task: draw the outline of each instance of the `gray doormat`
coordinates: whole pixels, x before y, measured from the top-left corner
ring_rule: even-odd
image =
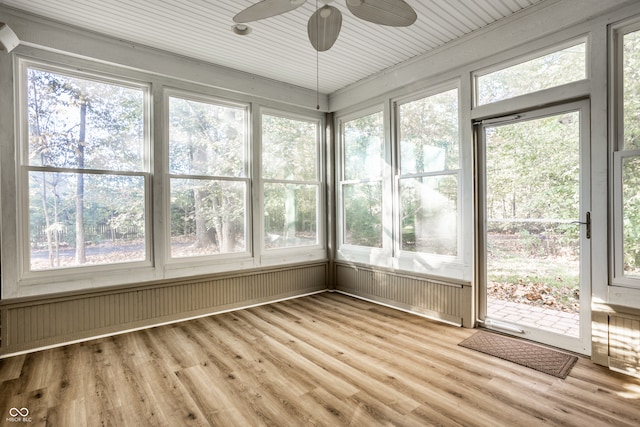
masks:
[[[508,337],[495,333],[479,331],[470,337],[459,343],[460,346],[481,352],[528,367],[535,370],[563,379],[567,376],[578,359],[576,356],[543,346],[535,344],[519,339]]]

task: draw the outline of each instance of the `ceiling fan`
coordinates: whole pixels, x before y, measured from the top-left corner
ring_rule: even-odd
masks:
[[[403,0],[346,0],[347,7],[354,16],[373,23],[388,26],[403,27],[412,25],[417,20],[417,15],[414,9]],[[329,4],[334,0],[321,0],[324,5],[318,9],[309,19],[307,27],[309,40],[314,48],[319,52],[329,50],[338,38],[342,23],[342,15],[339,9]],[[241,11],[233,17],[234,22],[240,25],[286,13],[294,10],[306,3],[306,0],[262,0]],[[239,34],[246,31],[246,25],[244,29],[234,30]]]

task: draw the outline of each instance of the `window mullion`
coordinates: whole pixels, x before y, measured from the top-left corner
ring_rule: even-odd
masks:
[[[456,175],[460,173],[460,169],[450,169],[448,170],[443,170],[431,172],[411,174],[399,175],[399,179],[421,178],[426,177],[433,177],[447,175]]]
[[[67,168],[44,166],[35,166],[25,165],[26,170],[36,172],[40,171],[43,172],[50,172],[69,173],[91,175],[103,175],[126,176],[146,176],[150,173],[143,171],[121,171],[115,170],[93,169],[87,169]]]

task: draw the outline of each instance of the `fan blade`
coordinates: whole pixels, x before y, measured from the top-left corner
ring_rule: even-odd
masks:
[[[325,5],[314,13],[308,21],[308,34],[310,42],[316,50],[321,52],[330,49],[338,38],[340,32],[342,21],[342,14],[336,7]]]
[[[237,23],[243,23],[255,21],[279,15],[293,10],[303,5],[307,0],[263,0],[251,6],[250,6],[237,14],[233,17],[233,21]]]
[[[346,0],[347,7],[356,17],[377,24],[397,27],[410,26],[416,21],[417,15],[414,9],[403,0]]]

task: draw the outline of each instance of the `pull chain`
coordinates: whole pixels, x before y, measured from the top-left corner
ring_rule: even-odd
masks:
[[[319,82],[319,52],[316,47],[316,90],[317,104],[316,109],[320,111],[320,105]],[[316,46],[319,46],[319,21],[320,15],[318,12],[316,15],[316,26],[318,29],[316,32]],[[318,9],[318,0],[315,0],[315,6],[316,12]]]
[[[320,110],[320,104],[319,106],[320,101],[319,86],[319,53],[320,52],[316,51],[316,87],[317,103],[317,107],[316,105],[317,110]]]

